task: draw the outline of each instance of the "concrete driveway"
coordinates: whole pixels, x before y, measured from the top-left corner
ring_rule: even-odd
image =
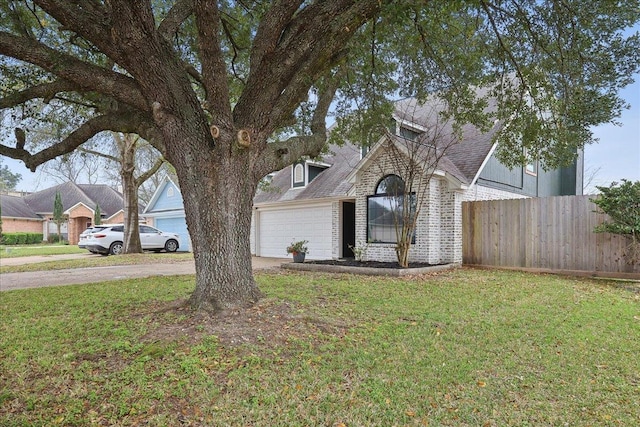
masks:
[[[144,264],[85,268],[14,273],[1,273],[0,278],[0,291],[78,284],[157,276],[167,276],[191,274],[195,274],[195,266],[193,260],[168,264]],[[42,257],[9,258],[2,260],[2,265],[16,265],[29,263],[86,257],[86,254],[78,254],[74,255],[57,255]],[[254,270],[279,268],[282,263],[291,262],[291,259],[283,258],[274,258],[252,257],[252,266]],[[34,258],[40,258],[37,262]]]

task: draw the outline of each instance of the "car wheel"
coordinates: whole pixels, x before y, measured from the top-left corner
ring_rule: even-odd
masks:
[[[110,254],[114,255],[118,255],[122,253],[123,249],[123,244],[124,243],[116,241],[118,242],[114,242],[110,245],[109,252]]]
[[[168,240],[165,244],[165,250],[168,252],[173,252],[177,251],[178,247],[178,243],[176,240],[170,239],[172,240]]]

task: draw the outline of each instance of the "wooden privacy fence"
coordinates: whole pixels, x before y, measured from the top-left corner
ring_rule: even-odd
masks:
[[[463,264],[554,270],[584,271],[596,274],[600,272],[617,273],[621,277],[640,277],[640,265],[628,263],[625,255],[631,242],[628,238],[607,233],[593,233],[594,227],[605,219],[605,215],[596,213],[596,205],[589,200],[595,196],[564,196],[558,197],[468,202],[462,203],[463,233]]]

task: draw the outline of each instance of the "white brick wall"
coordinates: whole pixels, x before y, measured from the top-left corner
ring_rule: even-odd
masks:
[[[341,225],[342,223],[341,218],[342,220],[341,202],[332,202],[332,231],[331,229],[332,236],[332,258],[336,259],[340,258],[341,245],[342,239],[342,229]]]
[[[428,200],[421,206],[416,228],[416,241],[410,250],[409,262],[427,262],[433,264],[454,262],[452,263],[462,263],[462,201],[522,198],[526,196],[475,185],[466,190],[451,189],[449,183],[445,178],[437,176],[430,181],[428,189],[424,193]],[[387,153],[379,153],[370,166],[359,173],[356,179],[356,242],[367,242],[367,196],[374,194],[376,186],[382,177],[394,172],[391,162],[386,157]],[[395,244],[369,243],[364,260],[397,261]],[[334,228],[334,236],[340,236]],[[334,244],[339,247],[339,238]]]

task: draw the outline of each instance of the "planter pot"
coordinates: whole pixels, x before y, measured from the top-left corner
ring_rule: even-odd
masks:
[[[293,253],[293,261],[296,263],[303,263],[305,259],[306,253],[302,252],[297,252]]]

